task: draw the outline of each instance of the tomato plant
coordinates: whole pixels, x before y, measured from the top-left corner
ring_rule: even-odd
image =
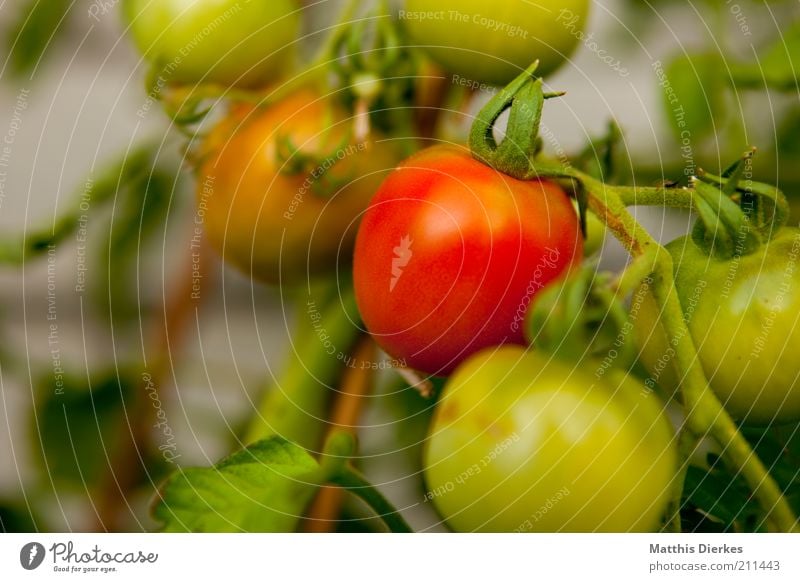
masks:
[[[411,367],[433,374],[448,374],[463,359],[482,348],[507,342],[524,343],[522,323],[528,305],[538,290],[580,260],[583,243],[576,214],[566,193],[552,181],[521,181],[502,174],[472,158],[465,149],[452,146],[434,146],[407,159],[383,183],[370,204],[359,229],[354,258],[354,282],[359,308],[365,323],[377,342],[396,358],[406,360]]]
[[[397,13],[412,40],[446,69],[474,81],[502,85],[509,82],[536,59],[540,60],[539,74],[545,75],[554,71],[570,56],[582,34],[589,8],[589,0],[546,1],[528,2],[521,0],[505,0],[488,5],[480,0],[406,0],[402,11]]]
[[[259,280],[291,284],[322,273],[335,271],[338,259],[349,262],[358,220],[385,173],[395,164],[397,157],[391,144],[369,140],[356,143],[353,133],[353,122],[333,99],[309,88],[297,91],[262,110],[246,106],[238,107],[211,132],[202,148],[197,190],[198,220],[204,225],[207,239],[226,261]]]
[[[689,329],[710,384],[724,405],[735,418],[752,423],[788,422],[800,419],[800,379],[793,363],[800,347],[800,271],[795,264],[800,254],[800,229],[783,228],[776,236],[757,251],[740,257],[722,258],[707,255],[688,237],[679,238],[666,246],[674,261],[675,282]],[[674,367],[671,347],[659,322],[659,310],[646,287],[637,296],[641,300],[637,320],[637,337],[642,350],[642,360],[662,388],[673,393],[682,380]]]
[[[635,380],[623,374],[599,381],[582,366],[565,364],[547,355],[510,346],[484,351],[468,360],[450,377],[441,396],[426,445],[424,464],[429,496],[449,525],[458,531],[657,531],[663,518],[677,462],[672,430],[656,398]]]
[[[202,0],[191,2],[180,0],[122,0],[122,12],[130,26],[134,41],[141,52],[167,81],[178,83],[216,83],[228,86],[260,86],[272,82],[291,67],[295,42],[300,28],[300,12],[294,0],[271,0],[267,2],[242,2],[235,0]]]
[[[46,276],[46,303],[24,296],[25,336],[42,340],[23,349],[14,341],[2,342],[0,362],[14,432],[21,402],[30,412],[28,437],[37,447],[15,446],[11,460],[27,475],[26,461],[38,474],[28,490],[14,498],[0,496],[0,527],[117,531],[149,522],[140,510],[146,497],[162,532],[412,531],[406,517],[427,531],[800,531],[799,229],[786,226],[797,213],[778,187],[759,181],[753,147],[726,168],[718,145],[744,147],[745,134],[763,146],[773,143],[764,166],[781,171],[768,180],[798,183],[797,104],[782,102],[776,119],[755,91],[796,91],[800,28],[796,22],[773,34],[755,24],[759,7],[708,3],[679,17],[688,34],[705,30],[712,42],[674,58],[639,36],[631,13],[597,11],[599,31],[587,31],[589,0],[347,0],[337,20],[328,17],[334,3],[295,0],[94,0],[82,48],[103,38],[103,16],[119,9],[148,70],[146,96],[135,116],[143,121],[152,106],[167,114],[146,120],[150,140],[139,143],[111,134],[126,154],[100,168],[106,130],[130,125],[133,137],[146,129],[110,118],[93,145],[91,173],[56,215],[21,236],[0,240],[0,263],[18,268],[27,290]],[[62,45],[75,0],[16,1],[6,46],[8,71],[20,82],[0,151],[0,200],[26,184],[50,184],[28,172],[19,151],[35,144],[36,116],[52,114],[29,84],[65,80],[41,64]],[[621,127],[610,121],[600,134],[602,107],[620,108],[596,81],[618,74],[647,101],[666,102],[675,133],[655,149],[626,146]],[[691,234],[665,246],[638,221],[630,206],[682,209],[687,214],[664,213],[671,228],[691,214]],[[544,80],[580,45],[585,75],[564,75],[556,86]],[[420,501],[396,510],[368,476],[392,470],[393,496]],[[249,279],[219,282],[212,252]],[[788,22],[789,2],[761,8],[773,23]],[[732,89],[749,92],[733,117],[725,97]],[[544,108],[550,99],[569,100],[559,120]],[[574,113],[581,145],[562,131]],[[715,10],[710,27],[686,26]],[[638,92],[637,76],[659,88]],[[37,511],[63,501],[68,512]],[[749,35],[744,52],[730,33]],[[107,104],[115,111],[132,104],[127,98]],[[95,110],[88,94],[74,105]],[[219,354],[217,330],[231,348]],[[653,22],[667,26],[676,8]],[[80,523],[59,522],[84,510]],[[620,244],[602,245],[607,232]]]

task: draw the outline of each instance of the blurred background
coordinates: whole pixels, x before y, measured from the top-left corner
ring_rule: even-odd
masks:
[[[147,97],[145,65],[131,46],[115,0],[3,0],[0,11],[0,313],[0,531],[75,531],[112,528],[135,531],[154,528],[146,510],[155,486],[172,467],[161,454],[150,460],[115,455],[136,432],[129,396],[143,389],[162,412],[169,432],[159,429],[160,442],[180,466],[211,465],[233,449],[270,376],[280,371],[294,315],[286,295],[278,289],[260,285],[225,267],[203,246],[199,300],[184,285],[193,268],[194,183],[184,156],[187,139]],[[542,124],[547,150],[575,154],[615,122],[624,133],[616,158],[621,182],[648,184],[685,179],[699,166],[716,173],[752,145],[758,147],[753,178],[780,185],[800,217],[800,95],[793,64],[800,63],[800,1],[595,0],[585,37],[570,61],[546,81],[549,89],[567,91],[566,97],[548,102]],[[398,380],[387,376],[362,421],[361,467],[419,530],[444,530],[437,516],[422,502],[420,477],[411,471],[430,407],[415,394],[393,390]],[[661,240],[685,234],[690,216],[680,212],[637,208],[636,215]],[[343,3],[330,0],[307,6],[306,30],[311,46]],[[626,255],[609,239],[601,257],[605,266],[621,267]],[[468,108],[476,112],[488,96],[477,93]],[[681,112],[670,101],[670,90],[680,95]],[[149,468],[144,474],[130,469],[145,460]],[[121,482],[129,491],[124,500],[115,495]],[[355,518],[365,513],[356,503],[348,509]],[[465,135],[466,127],[452,127],[453,136]]]

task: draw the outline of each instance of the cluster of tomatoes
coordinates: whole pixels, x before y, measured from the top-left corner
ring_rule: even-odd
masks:
[[[525,319],[540,290],[562,279],[583,260],[585,241],[573,201],[556,181],[514,179],[475,159],[466,147],[449,144],[424,148],[407,158],[391,132],[363,131],[359,114],[322,84],[307,83],[265,106],[236,103],[203,141],[197,180],[203,195],[206,236],[225,261],[258,280],[290,286],[350,268],[363,324],[386,352],[419,372],[448,377],[431,426],[423,457],[428,495],[451,527],[460,531],[655,531],[663,522],[679,464],[674,434],[659,394],[624,370],[596,374],[597,361],[565,362],[527,345]],[[786,255],[797,257],[797,232],[786,230],[755,254],[724,261],[703,255],[689,238],[672,243],[678,288],[684,307],[692,304],[691,330],[713,388],[737,418],[763,422],[800,418],[800,387],[788,361],[800,341],[792,314],[800,313],[799,270],[787,271]],[[171,83],[220,85],[238,90],[275,88],[292,75],[303,11],[293,0],[263,2],[150,0],[123,0],[124,9],[138,47],[157,71],[169,70]],[[503,1],[491,5],[475,0],[406,0],[394,16],[409,45],[444,69],[483,84],[503,85],[538,58],[542,75],[555,70],[573,51],[588,10],[588,0],[535,3]],[[682,379],[671,363],[660,365],[671,348],[659,325],[657,305],[645,290],[635,321],[646,367],[658,370],[661,395],[674,391]],[[761,359],[750,357],[764,319],[772,321],[760,344]],[[730,277],[730,291],[721,302],[710,290]],[[722,333],[726,341],[706,341],[709,333]],[[746,337],[727,350],[729,336]]]

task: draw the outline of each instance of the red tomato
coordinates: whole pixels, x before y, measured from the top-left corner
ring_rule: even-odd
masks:
[[[390,174],[373,198],[360,226],[355,248],[354,279],[357,301],[367,328],[389,354],[426,373],[441,375],[449,373],[463,360],[483,347],[507,343],[524,344],[522,324],[527,307],[538,290],[580,260],[583,244],[579,223],[569,198],[556,183],[545,181],[521,181],[498,172],[472,158],[466,149],[449,146],[434,146],[411,157]]]

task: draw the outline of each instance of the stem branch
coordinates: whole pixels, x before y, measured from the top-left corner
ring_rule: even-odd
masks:
[[[412,531],[409,525],[387,499],[359,473],[351,467],[347,467],[333,480],[335,484],[355,494],[371,507],[393,533],[411,533]]]
[[[334,280],[322,293],[326,296],[318,302],[310,299],[302,303],[298,313],[297,331],[292,338],[291,349],[282,374],[274,379],[267,391],[257,413],[252,420],[246,435],[245,445],[272,435],[279,435],[312,451],[319,451],[326,425],[327,411],[331,389],[341,372],[344,358],[339,356],[348,353],[360,333],[357,324],[351,319],[356,312],[354,291],[351,286],[339,287]],[[310,314],[320,317],[316,320],[328,335],[326,344],[331,346],[339,352],[330,354],[317,335],[315,325],[310,318]]]
[[[335,400],[329,421],[331,433],[344,431],[356,437],[357,423],[366,400],[371,390],[374,376],[370,365],[362,366],[362,363],[370,364],[375,356],[375,345],[370,336],[364,336],[354,350],[352,362],[345,371],[341,384],[340,392]],[[336,487],[322,487],[307,512],[304,530],[309,533],[326,533],[334,530],[343,499],[343,489]]]
[[[684,373],[681,390],[689,428],[698,438],[709,434],[720,444],[726,457],[745,479],[771,522],[780,531],[798,531],[797,519],[775,481],[739,431],[731,418],[709,386],[684,316],[674,283],[673,264],[669,253],[662,247],[638,224],[625,207],[632,189],[609,186],[573,169],[569,169],[570,176],[581,181],[588,191],[590,207],[629,251],[634,258],[652,254],[653,275],[652,292],[662,314],[662,322],[675,354],[676,364]],[[667,191],[663,189],[645,189],[645,199],[655,200]]]

